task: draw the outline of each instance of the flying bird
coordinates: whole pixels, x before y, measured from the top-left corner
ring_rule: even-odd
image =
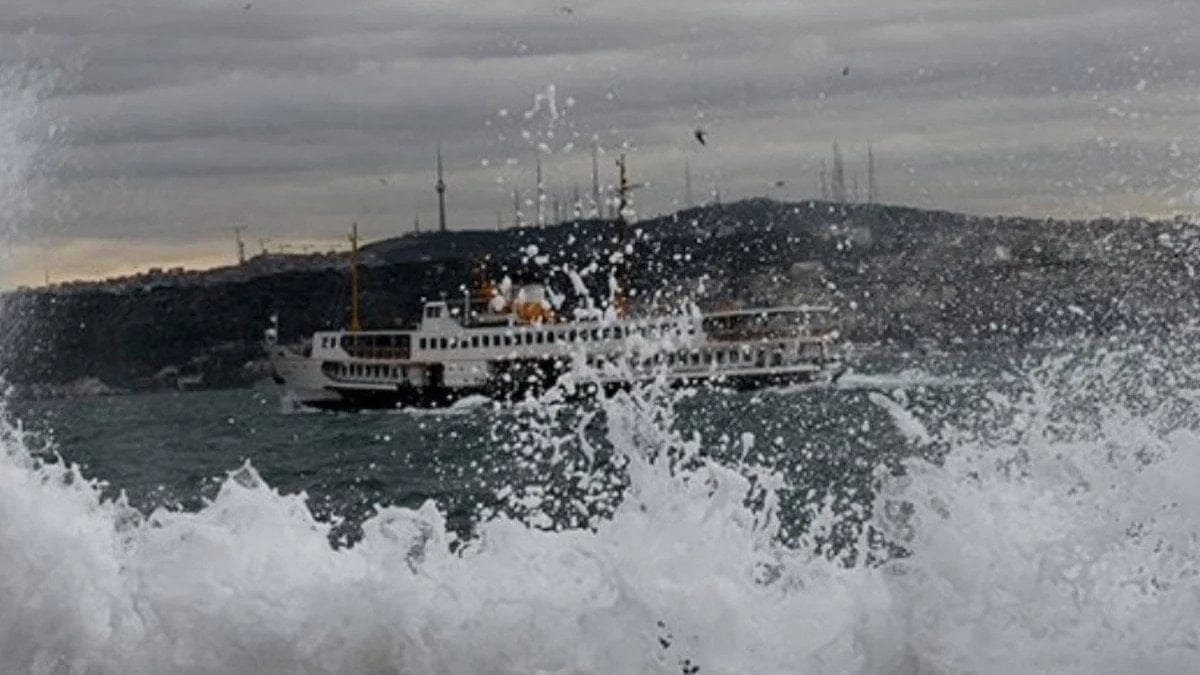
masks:
[[[385,178],[381,177],[379,179],[380,184],[384,185],[388,185],[388,181]]]
[[[559,12],[566,15],[570,15],[574,13],[573,7],[567,6],[562,6],[559,8]]]
[[[842,68],[842,74],[844,77],[849,75],[850,71],[850,67],[851,66],[847,65]]]
[[[784,180],[776,180],[774,184],[774,187],[779,188],[785,187],[786,184]]]
[[[702,127],[697,127],[694,131],[694,136],[697,141],[703,146],[707,146],[707,133]]]
[[[252,7],[252,3],[246,3],[243,9],[246,10],[250,10]]]

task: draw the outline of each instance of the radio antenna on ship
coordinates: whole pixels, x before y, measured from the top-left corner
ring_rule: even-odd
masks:
[[[617,211],[616,216],[618,256],[614,273],[614,278],[616,287],[614,295],[614,309],[619,317],[624,317],[628,315],[629,296],[628,267],[629,232],[630,224],[627,218],[627,209],[629,205],[629,196],[632,190],[641,187],[643,184],[631,184],[628,179],[626,158],[626,154],[621,154],[617,161],[619,172],[619,180],[617,190]]]

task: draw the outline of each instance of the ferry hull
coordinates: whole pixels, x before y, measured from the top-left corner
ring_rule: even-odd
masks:
[[[313,360],[276,346],[271,352],[275,381],[285,390],[285,398],[298,407],[330,411],[392,410],[402,408],[444,408],[466,398],[482,396],[497,401],[514,401],[542,393],[555,384],[568,370],[568,364],[550,361],[528,362],[508,376],[493,379],[484,386],[451,387],[434,385],[419,387],[403,384],[388,386],[343,385],[327,378]],[[835,383],[845,371],[840,363],[831,362],[819,368],[777,372],[755,372],[743,374],[668,373],[669,386],[704,386],[734,390],[749,390],[790,385]],[[571,398],[585,399],[595,395],[601,388],[609,394],[634,387],[638,380],[602,379],[598,381],[583,381],[569,388]]]

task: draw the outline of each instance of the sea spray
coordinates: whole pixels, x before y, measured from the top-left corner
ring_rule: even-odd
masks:
[[[0,673],[56,674],[357,673],[1189,673],[1200,663],[1200,452],[1195,355],[1190,346],[1151,341],[1148,347],[1091,353],[1085,348],[1020,369],[952,424],[945,410],[912,410],[896,393],[875,401],[907,430],[920,455],[879,469],[866,524],[896,547],[894,555],[831,557],[821,542],[852,515],[836,501],[814,497],[805,536],[784,541],[779,496],[787,487],[774,470],[741,459],[747,444],[739,441],[736,462],[722,461],[712,438],[687,434],[676,415],[677,400],[636,393],[600,399],[601,416],[556,428],[550,414],[576,415],[553,400],[523,443],[532,467],[568,465],[571,479],[595,474],[601,454],[612,456],[597,493],[582,492],[586,516],[571,522],[532,499],[528,513],[485,516],[463,546],[433,502],[416,508],[382,507],[362,524],[362,540],[340,549],[329,544],[330,524],[315,517],[304,494],[279,494],[249,464],[233,468],[210,501],[194,510],[137,511],[122,498],[112,499],[77,466],[31,450],[30,440],[6,413],[0,415]],[[0,171],[0,207],[6,231],[19,225],[27,171]],[[14,98],[0,88],[0,135],[12,132],[3,120],[24,119],[27,88]],[[848,454],[861,449],[860,420],[840,418]]]
[[[1154,346],[1078,352],[1027,365],[1031,373],[1017,392],[987,396],[990,412],[975,419],[972,428],[946,430],[943,438],[952,449],[938,462],[906,460],[903,475],[881,483],[874,524],[908,551],[886,567],[894,575],[889,586],[904,609],[913,653],[928,672],[1045,672],[1068,673],[1194,672],[1200,656],[1200,507],[1194,495],[1200,483],[1200,413],[1194,405],[1197,359],[1193,348],[1159,342]]]

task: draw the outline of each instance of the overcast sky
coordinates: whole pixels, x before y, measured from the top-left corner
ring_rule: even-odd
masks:
[[[1134,212],[1160,216],[1193,208],[1200,179],[1200,1],[1152,0],[347,0],[0,0],[0,59],[22,74],[0,78],[1,120],[34,145],[38,187],[0,284],[89,276],[173,264],[208,265],[233,259],[232,225],[246,225],[248,247],[336,241],[354,220],[368,239],[407,231],[418,214],[427,228],[436,222],[434,147],[441,140],[446,161],[450,228],[480,228],[512,223],[512,189],[532,191],[534,157],[541,153],[548,190],[567,196],[576,182],[589,191],[592,143],[604,149],[601,168],[612,181],[612,156],[625,147],[635,179],[649,183],[635,205],[643,215],[671,211],[683,198],[683,162],[690,163],[696,200],[718,187],[724,200],[760,195],[801,199],[818,194],[818,164],[840,140],[850,182],[857,171],[864,186],[866,145],[875,147],[881,198],[888,202],[972,212],[1080,216]],[[35,119],[13,122],[40,95]],[[697,125],[709,131],[706,148],[692,138]]]

